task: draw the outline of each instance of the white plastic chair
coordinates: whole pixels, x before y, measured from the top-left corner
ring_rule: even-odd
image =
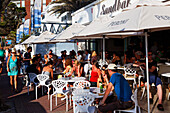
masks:
[[[88,94],[83,94],[85,95],[73,95],[72,100],[73,98],[73,103],[75,106],[74,110],[75,108],[74,113],[84,112],[91,113],[95,113],[95,111],[96,107],[94,106],[90,106],[94,100],[94,97]]]
[[[91,72],[90,73],[90,69],[92,66],[88,61],[88,64],[85,64],[84,67],[85,76],[90,78]],[[89,73],[88,74],[88,72],[89,72]]]
[[[49,99],[49,87],[51,84],[52,83],[47,84],[46,82],[49,78],[49,76],[44,74],[41,74],[37,75],[37,78],[39,81],[38,85],[36,87],[36,100],[37,98],[37,88],[40,86],[42,86],[42,96],[43,94],[43,86],[46,86],[48,89],[48,101]]]
[[[57,105],[57,94],[62,94],[66,96],[60,100],[62,100],[66,99],[66,111],[68,111],[68,98],[67,94],[71,91],[67,90],[63,90],[63,88],[67,87],[67,82],[63,80],[55,80],[53,81],[52,82],[52,86],[54,87],[55,91],[54,92],[50,97],[50,111],[52,111],[52,96],[56,95],[56,107]],[[71,104],[71,94],[70,96],[70,106]]]
[[[136,85],[136,71],[130,68],[124,68],[125,74],[125,79],[128,80],[133,80],[134,81],[133,84],[133,89]]]
[[[29,79],[27,86],[28,92],[28,96],[29,94],[29,84],[31,89],[31,83],[34,83],[35,86],[38,84],[33,80],[38,76],[34,73],[28,73]]]
[[[116,113],[116,111],[119,111],[119,113],[122,112],[126,112],[137,113],[141,113],[140,106],[138,104],[137,92],[137,88],[136,88],[133,95],[131,97],[132,101],[135,103],[135,107],[133,109],[127,110],[114,110],[114,113]],[[138,110],[138,111],[137,112],[137,110]]]
[[[141,78],[144,78],[144,70],[140,67],[139,67],[141,71],[141,75],[139,75],[138,79],[139,87],[141,87]]]
[[[89,81],[79,80],[81,81],[77,81],[73,84],[73,88],[77,89],[78,88],[82,88],[82,89],[86,87],[89,87],[89,89],[91,85]]]

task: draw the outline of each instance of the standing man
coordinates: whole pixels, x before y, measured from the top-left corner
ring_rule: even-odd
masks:
[[[89,53],[87,49],[85,52],[85,59],[83,60],[87,61],[91,61],[90,60],[91,55]]]
[[[27,50],[27,51],[24,55],[24,60],[23,58],[25,68],[25,71],[30,64],[31,57],[32,47],[28,47]]]
[[[120,109],[126,109],[132,107],[132,101],[131,99],[132,91],[128,83],[125,79],[123,75],[116,72],[117,68],[118,67],[114,64],[109,64],[108,67],[108,72],[110,76],[111,77],[107,88],[103,98],[101,102],[99,104],[99,112],[101,112],[105,113],[109,111],[112,111]],[[117,96],[117,99],[116,97],[110,98],[108,96],[110,93],[113,87],[114,87],[115,92]]]

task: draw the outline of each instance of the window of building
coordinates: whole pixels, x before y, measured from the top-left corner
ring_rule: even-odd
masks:
[[[22,7],[25,7],[25,1],[22,1]]]

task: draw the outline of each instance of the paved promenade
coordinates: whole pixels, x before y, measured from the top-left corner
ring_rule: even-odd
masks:
[[[4,113],[50,113],[50,112],[49,108],[50,102],[48,99],[47,95],[43,95],[42,97],[41,93],[39,93],[38,98],[36,101],[35,96],[34,88],[30,89],[30,95],[27,94],[27,87],[22,84],[21,76],[19,77],[18,78],[18,85],[19,93],[14,93],[16,92],[11,91],[11,88],[9,82],[9,78],[6,73],[7,72],[2,72],[4,73],[0,75],[0,97],[4,104],[11,106],[9,107],[11,108],[6,111],[1,112]],[[61,101],[60,97],[59,99],[58,97],[58,106],[55,106],[55,97],[53,97],[53,110],[51,113],[65,113],[65,100]],[[72,106],[69,106],[69,111],[66,113],[72,113],[73,111],[73,110]],[[40,92],[42,91],[38,91]]]
[[[18,77],[18,85],[19,93],[14,93],[16,92],[11,91],[11,88],[9,84],[9,78],[6,73],[7,72],[2,72],[4,73],[0,75],[0,97],[1,99],[5,104],[11,106],[9,107],[11,108],[6,111],[1,112],[4,113],[65,113],[65,100],[61,101],[60,97],[59,99],[58,97],[58,106],[55,106],[55,99],[53,96],[53,110],[54,111],[50,112],[49,107],[49,102],[50,102],[47,97],[47,95],[44,95],[42,96],[40,92],[38,98],[36,101],[35,97],[35,93],[33,89],[34,89],[33,86],[31,90],[30,91],[30,95],[27,94],[27,87],[23,85],[22,86],[22,82],[21,78],[23,77]],[[169,113],[170,109],[170,101],[166,101],[168,100],[166,98],[163,104],[165,109],[165,111],[164,112],[158,111],[156,107],[155,108],[153,111],[153,113]],[[147,105],[146,97],[141,101],[139,101],[139,103],[144,110],[142,110],[142,113],[147,113]],[[73,110],[72,106],[69,106],[69,111],[66,113],[72,113],[73,111]],[[157,96],[155,96],[154,100],[156,100]],[[139,96],[140,98],[140,93]],[[152,108],[152,105],[151,106]]]

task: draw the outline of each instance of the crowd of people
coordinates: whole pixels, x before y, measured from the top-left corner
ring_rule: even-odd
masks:
[[[66,77],[86,77],[88,81],[90,81],[92,87],[99,87],[102,82],[103,87],[107,89],[104,97],[100,104],[99,109],[102,113],[110,110],[127,108],[132,106],[132,102],[130,96],[131,98],[132,93],[131,89],[128,83],[122,74],[118,73],[117,67],[126,64],[131,63],[130,67],[141,67],[144,71],[146,68],[145,60],[140,60],[145,57],[145,53],[142,45],[140,42],[139,47],[134,46],[133,40],[124,55],[123,59],[115,52],[112,53],[112,55],[107,52],[105,54],[106,60],[105,65],[101,65],[100,61],[102,58],[100,52],[98,55],[96,51],[89,52],[87,49],[85,52],[81,51],[75,52],[74,50],[70,51],[69,56],[66,50],[61,51],[61,56],[55,55],[52,50],[49,50],[49,53],[43,56],[40,54],[33,55],[31,58],[32,47],[28,47],[26,52],[23,54],[20,50],[16,51],[15,48],[7,49],[5,53],[8,76],[10,76],[10,83],[12,91],[13,89],[13,83],[15,92],[18,92],[17,87],[17,75],[32,73],[39,74],[44,74],[49,75],[50,79],[46,82],[50,82],[55,79],[58,79],[59,76],[57,76],[53,73],[57,71],[61,73]],[[161,56],[158,54],[156,55],[149,51],[148,53],[149,63],[149,73],[150,77],[149,82],[150,85],[155,83],[159,99],[158,109],[163,111],[164,109],[162,103],[162,84],[161,80],[158,76],[157,67],[157,61],[159,61]],[[114,89],[117,96],[117,98],[113,98],[108,101],[108,92]],[[2,72],[2,68],[4,56],[4,51],[1,51],[3,49],[0,49],[0,59],[1,59],[0,66],[1,67],[0,72]],[[153,103],[153,98],[150,92],[150,102]],[[144,77],[143,83],[146,87],[146,77]],[[84,66],[88,63],[88,67]],[[108,107],[110,106],[116,106],[114,107]],[[163,56],[163,51],[161,55]],[[138,73],[136,75],[138,78]],[[110,100],[113,100],[111,102],[110,104]],[[108,104],[108,106],[105,105]]]

